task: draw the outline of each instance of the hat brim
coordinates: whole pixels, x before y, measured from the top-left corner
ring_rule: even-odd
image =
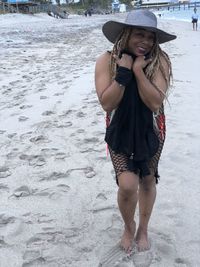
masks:
[[[112,43],[115,43],[117,38],[124,28],[128,26],[145,29],[149,31],[155,32],[157,37],[158,43],[160,44],[171,41],[175,39],[176,39],[176,35],[173,35],[166,32],[157,28],[145,26],[132,25],[115,21],[109,21],[105,23],[102,28],[103,33],[108,40]]]

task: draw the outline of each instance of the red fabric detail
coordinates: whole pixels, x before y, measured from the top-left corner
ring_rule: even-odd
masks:
[[[166,130],[165,115],[163,114],[161,114],[157,116],[156,119],[157,124],[159,129],[159,133],[161,140],[164,140],[165,138]]]
[[[110,117],[108,113],[106,113],[106,119],[105,117],[106,123],[106,127],[108,127],[110,123]]]
[[[108,113],[106,113],[105,122],[106,120],[106,128],[109,126],[110,122],[110,117]],[[106,152],[107,158],[109,155],[109,151],[107,143],[106,145]]]

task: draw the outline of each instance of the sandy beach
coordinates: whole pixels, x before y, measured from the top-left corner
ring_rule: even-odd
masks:
[[[106,153],[106,145],[104,141],[105,125],[105,114],[98,102],[94,85],[94,69],[97,56],[103,52],[111,49],[111,45],[103,36],[101,29],[102,24],[109,19],[124,19],[125,14],[107,15],[95,15],[91,17],[71,16],[67,20],[55,19],[45,14],[31,15],[9,14],[0,16],[0,150],[0,267],[62,267],[97,267],[103,254],[120,240],[123,228],[123,224],[117,207],[116,196],[117,188],[111,163]],[[199,72],[200,52],[200,31],[192,31],[192,23],[166,20],[159,18],[159,26],[179,37],[175,41],[162,45],[172,59],[174,81],[166,104],[167,126],[167,137],[159,168],[160,178],[157,188],[157,198],[149,228],[151,244],[151,261],[145,260],[149,254],[137,255],[128,262],[118,263],[118,267],[132,266],[141,267],[200,267],[200,190],[199,167],[200,143],[200,122],[199,118],[200,106],[200,76]]]

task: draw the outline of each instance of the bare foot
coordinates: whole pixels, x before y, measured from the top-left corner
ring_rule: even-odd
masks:
[[[136,225],[134,221],[130,227],[125,226],[124,232],[121,239],[121,243],[120,243],[122,248],[124,249],[127,254],[131,253],[132,249],[133,243],[136,227]]]
[[[150,243],[148,239],[147,231],[145,231],[140,228],[138,228],[135,240],[137,245],[137,248],[139,252],[145,251],[150,249]]]

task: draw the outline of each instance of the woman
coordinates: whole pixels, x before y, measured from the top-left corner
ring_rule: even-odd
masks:
[[[121,240],[121,245],[127,253],[131,252],[134,237],[139,251],[147,250],[150,246],[148,238],[148,224],[152,211],[156,196],[156,184],[158,176],[157,168],[164,142],[165,136],[165,121],[163,104],[170,82],[171,74],[171,64],[168,55],[160,48],[159,44],[175,39],[176,36],[167,33],[157,28],[157,20],[155,15],[151,12],[147,10],[134,10],[129,13],[124,23],[112,21],[106,22],[103,26],[103,32],[108,40],[114,43],[113,50],[105,53],[97,59],[95,73],[95,82],[97,94],[100,102],[103,108],[107,113],[107,127],[105,139],[107,143],[116,175],[116,180],[119,187],[118,192],[118,204],[124,223],[124,231]],[[139,202],[139,225],[136,232],[136,226],[134,218],[137,202]]]

